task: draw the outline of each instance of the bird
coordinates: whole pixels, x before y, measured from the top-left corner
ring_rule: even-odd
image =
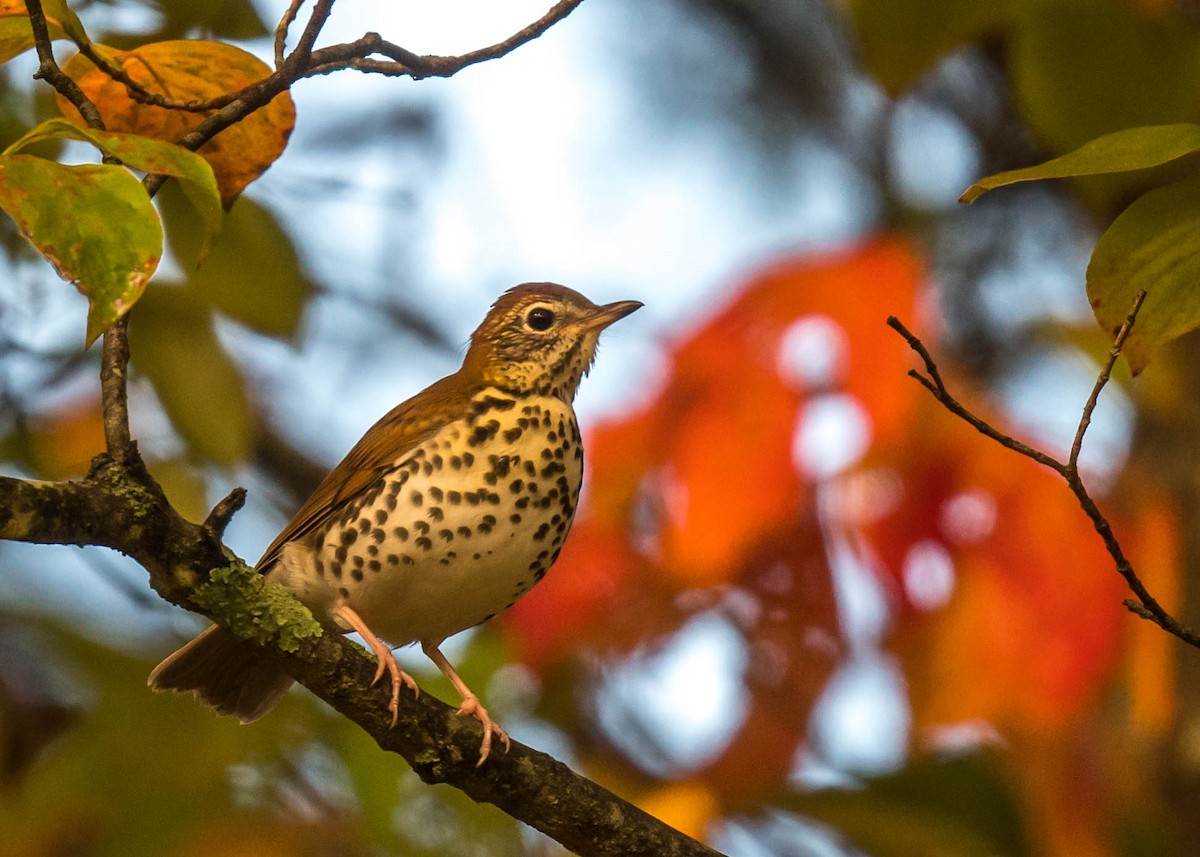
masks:
[[[579,502],[583,473],[582,439],[572,403],[594,360],[601,331],[644,305],[631,299],[598,306],[575,290],[553,283],[523,283],[501,294],[472,335],[460,368],[389,411],[373,425],[320,484],[264,552],[255,569],[288,587],[315,616],[342,633],[358,632],[380,661],[372,685],[389,673],[392,687],[389,709],[395,727],[402,685],[418,693],[417,683],[398,666],[391,649],[417,643],[462,697],[458,713],[476,717],[484,730],[478,765],[487,760],[495,738],[509,748],[510,739],[440,651],[446,638],[491,619],[530,591],[558,559]],[[216,623],[164,659],[148,676],[152,689],[192,693],[218,713],[252,723],[270,711],[293,683],[290,674]]]

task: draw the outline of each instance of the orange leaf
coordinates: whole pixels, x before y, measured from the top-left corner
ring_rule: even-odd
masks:
[[[147,44],[128,52],[105,47],[103,53],[120,64],[126,73],[149,91],[184,100],[205,100],[238,90],[271,74],[268,65],[241,49],[224,43],[200,40],[180,40]],[[214,169],[225,208],[229,208],[248,184],[257,178],[282,154],[294,125],[295,111],[290,95],[284,91],[264,107],[221,132],[197,151]],[[112,79],[80,54],[65,63],[64,69],[96,104],[110,130],[136,134],[175,143],[205,119],[207,115],[141,104],[130,97],[124,85]],[[79,125],[85,124],[73,106],[59,95],[58,105],[65,117]]]
[[[597,630],[610,643],[615,641],[611,631],[618,622],[611,617],[631,600],[623,590],[632,584],[630,579],[637,562],[623,537],[585,525],[577,525],[567,541],[558,562],[529,596],[519,601],[501,617],[502,626],[509,629],[520,659],[539,671],[561,660],[590,638],[595,639]],[[621,618],[628,622],[632,617],[626,612]]]
[[[1076,722],[1112,674],[1119,655],[1125,591],[1100,540],[1062,480],[1051,472],[997,445],[928,402],[926,415],[915,424],[912,439],[882,454],[901,486],[892,511],[867,531],[902,606],[895,643],[909,672],[914,719],[918,728],[981,719],[1001,729],[1059,734]]]
[[[867,432],[877,438],[893,435],[911,406],[913,394],[896,368],[906,359],[904,343],[886,329],[884,321],[889,311],[912,312],[922,274],[914,253],[900,240],[880,240],[841,253],[780,263],[750,282],[735,301],[675,349],[671,377],[660,399],[630,425],[600,428],[589,445],[597,485],[616,480],[622,492],[596,495],[596,514],[607,520],[634,520],[638,544],[656,558],[665,572],[688,585],[707,586],[735,577],[742,557],[761,539],[792,518],[804,485],[813,477],[812,462],[796,458],[797,430],[806,415],[801,406],[816,396],[839,393],[868,421]],[[630,494],[630,477],[638,488]]]
[[[103,421],[99,400],[88,396],[31,419],[28,451],[30,462],[39,476],[48,479],[59,480],[80,476],[87,472],[92,458],[105,449]]]
[[[646,812],[687,835],[703,841],[708,823],[719,814],[720,808],[715,797],[710,790],[701,784],[684,782],[664,785],[641,796],[636,802]]]
[[[1183,600],[1180,560],[1182,553],[1179,514],[1163,493],[1154,491],[1145,478],[1136,475],[1123,481],[1130,486],[1122,492],[1137,516],[1124,528],[1129,534],[1123,539],[1140,578],[1150,592],[1168,612],[1177,615]],[[1124,666],[1129,698],[1129,724],[1134,735],[1153,740],[1164,740],[1175,724],[1175,657],[1179,642],[1150,622],[1137,621],[1129,628],[1127,653]]]

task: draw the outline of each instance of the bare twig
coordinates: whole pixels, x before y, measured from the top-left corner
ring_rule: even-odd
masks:
[[[375,33],[368,33],[361,39],[355,42],[314,51],[311,64],[303,76],[321,75],[344,69],[350,69],[393,76],[407,76],[417,79],[436,77],[449,77],[472,65],[503,57],[525,44],[537,38],[576,9],[584,0],[561,0],[539,19],[498,43],[459,56],[419,55],[394,43],[384,40]],[[389,58],[392,62],[369,59],[372,54],[379,54]]]
[[[206,99],[180,99],[149,90],[120,67],[112,63],[90,44],[77,44],[78,49],[101,71],[124,85],[130,97],[140,103],[184,112],[209,113],[244,103],[251,106],[251,112],[265,104],[259,102],[262,92],[278,94],[300,79],[345,70],[351,70],[417,79],[432,77],[449,77],[469,66],[501,57],[537,38],[576,9],[583,0],[562,0],[536,21],[496,44],[458,56],[423,56],[384,39],[378,33],[367,33],[356,41],[314,50],[315,41],[328,18],[335,0],[319,0],[297,45],[290,55],[284,56],[287,31],[305,0],[292,0],[275,31],[275,72],[239,90]],[[387,60],[370,59],[375,53],[384,56]],[[247,115],[238,107],[239,119]],[[73,86],[74,82],[62,75]]]
[[[47,21],[40,0],[27,0],[27,9],[35,42],[35,46],[39,61],[39,67],[33,78],[45,80],[77,109],[89,127],[100,130],[105,130],[105,125],[95,105],[75,82],[61,70],[53,54],[52,42],[49,34]]]
[[[332,11],[335,0],[316,0],[313,10],[296,46],[284,62],[285,69],[289,66],[295,69],[303,68],[309,65],[310,57],[318,37]]]
[[[1065,463],[1006,434],[969,410],[948,391],[927,348],[893,315],[886,322],[902,336],[924,364],[927,375],[911,369],[908,374],[919,382],[949,411],[992,440],[1055,471],[1063,478],[1100,536],[1119,573],[1136,597],[1122,603],[1134,614],[1151,622],[1188,644],[1200,649],[1200,636],[1165,610],[1146,588],[1127,558],[1107,519],[1088,492],[1079,471],[1078,460],[1083,440],[1101,393],[1107,382],[1145,299],[1145,291],[1138,294],[1114,340],[1107,359],[1085,404],[1068,459]]]
[[[941,377],[935,362],[922,342],[913,334],[894,316],[889,316],[886,323],[899,333],[924,362],[928,377],[915,370],[909,370],[908,375],[922,384],[949,411],[970,424],[978,431],[998,443],[1020,454],[1062,473],[1064,465],[1052,457],[998,430],[985,420],[975,415],[949,393]]]
[[[430,76],[449,76],[468,66],[502,57],[519,47],[539,37],[551,27],[568,16],[581,4],[583,0],[561,0],[541,18],[499,43],[456,57],[446,58],[425,58],[432,60],[435,69]]]
[[[291,0],[274,32],[274,55],[276,71],[281,70],[284,63],[286,43],[289,27],[295,20],[297,15],[305,0]]]
[[[1069,454],[1068,466],[1076,471],[1084,437],[1089,426],[1101,392],[1108,382],[1117,360],[1132,329],[1147,294],[1144,289],[1137,293],[1131,309],[1117,333],[1109,350],[1109,355],[1096,381],[1083,410]]]

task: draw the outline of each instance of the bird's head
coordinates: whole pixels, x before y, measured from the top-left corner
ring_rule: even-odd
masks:
[[[472,335],[463,370],[487,384],[515,391],[553,395],[571,402],[583,377],[594,359],[599,335],[608,326],[644,306],[639,301],[620,301],[598,306],[574,290],[551,283],[527,283],[512,288],[501,296]]]

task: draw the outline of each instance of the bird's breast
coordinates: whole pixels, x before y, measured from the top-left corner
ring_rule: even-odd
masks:
[[[402,456],[361,495],[351,500],[307,553],[304,571],[282,571],[283,578],[312,608],[329,610],[343,602],[355,610],[375,633],[393,645],[444,638],[483,621],[512,605],[539,581],[557,559],[572,522],[582,482],[583,456],[580,434],[570,405],[554,397],[520,397],[497,390],[487,390],[473,398],[469,411]],[[298,564],[286,556],[283,566]]]

